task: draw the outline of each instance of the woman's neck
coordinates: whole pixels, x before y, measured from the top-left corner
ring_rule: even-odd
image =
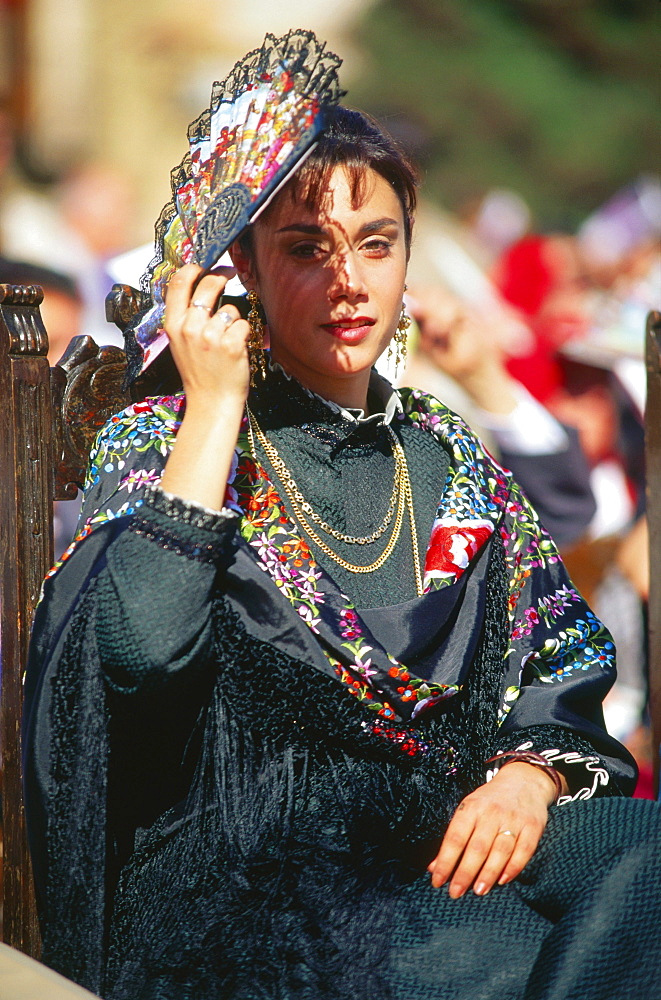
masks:
[[[347,409],[359,409],[368,414],[368,393],[371,371],[367,370],[348,374],[344,376],[325,375],[315,371],[309,370],[303,366],[289,364],[283,359],[272,353],[272,360],[281,367],[286,374],[294,378],[304,387],[314,393]]]

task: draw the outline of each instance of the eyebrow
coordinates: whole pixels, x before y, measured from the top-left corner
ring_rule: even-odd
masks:
[[[323,235],[325,231],[321,226],[314,224],[309,224],[300,222],[280,228],[276,233],[296,232],[316,236]],[[394,219],[388,217],[384,217],[364,224],[359,231],[359,235],[367,235],[371,233],[376,232],[388,227],[394,226],[398,227],[399,223]]]

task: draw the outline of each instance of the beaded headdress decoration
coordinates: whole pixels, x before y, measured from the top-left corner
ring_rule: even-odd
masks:
[[[341,60],[318,41],[313,32],[297,29],[278,39],[268,33],[261,47],[241,58],[224,81],[213,84],[210,106],[188,128],[189,152],[171,174],[172,200],[165,206],[156,225],[155,256],[141,280],[142,289],[151,305],[135,316],[125,335],[128,361],[127,381],[133,381],[167,347],[167,335],[162,327],[165,289],[174,272],[186,263],[194,262],[209,270],[231,244],[260,213],[311,150],[324,124],[324,111],[342,97],[337,74]]]

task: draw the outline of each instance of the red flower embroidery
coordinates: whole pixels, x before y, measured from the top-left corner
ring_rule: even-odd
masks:
[[[476,519],[459,521],[451,520],[438,521],[433,528],[425,565],[425,575],[433,577],[450,576],[460,576],[473,558],[486,542],[495,528],[493,524],[487,520]]]

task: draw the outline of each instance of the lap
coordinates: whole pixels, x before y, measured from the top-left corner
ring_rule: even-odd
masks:
[[[661,916],[661,889],[658,876],[658,859],[661,855],[661,809],[657,803],[611,797],[574,803],[551,810],[547,830],[533,859],[515,882],[495,889],[484,898],[468,894],[460,900],[450,900],[446,888],[432,890],[428,878],[420,879],[403,892],[398,905],[392,956],[394,997],[398,1000],[608,1000],[613,997],[652,1000],[659,959],[659,920]]]
[[[522,892],[531,899],[550,897],[560,906],[571,901],[578,892],[584,893],[586,888],[602,878],[605,870],[625,854],[635,856],[649,851],[653,842],[659,847],[661,836],[661,810],[657,803],[646,800],[611,797],[572,803],[551,809],[547,828],[532,859],[516,881]]]

